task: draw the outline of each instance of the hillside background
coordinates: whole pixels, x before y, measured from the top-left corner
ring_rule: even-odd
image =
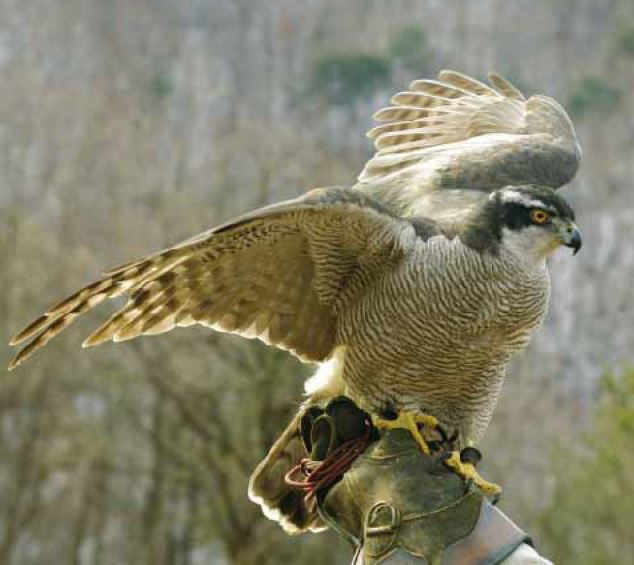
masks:
[[[271,0],[0,0],[0,343],[53,302],[107,268],[181,240],[244,211],[324,185],[351,185],[372,150],[363,134],[371,125],[370,115],[410,81],[448,67],[482,77],[493,68],[515,81],[527,94],[544,93],[559,99],[572,115],[584,150],[582,169],[565,194],[577,211],[585,247],[575,259],[561,251],[552,260],[553,295],[546,325],[511,368],[502,399],[483,447],[486,477],[505,485],[502,507],[533,536],[542,552],[560,563],[601,564],[634,562],[634,473],[634,114],[634,3],[630,0]],[[303,367],[288,356],[254,343],[196,328],[82,352],[78,344],[107,312],[78,324],[18,371],[0,374],[0,563],[5,564],[297,564],[349,563],[350,550],[331,533],[288,538],[246,498],[246,478],[300,402]],[[7,365],[12,351],[1,345],[0,366]]]

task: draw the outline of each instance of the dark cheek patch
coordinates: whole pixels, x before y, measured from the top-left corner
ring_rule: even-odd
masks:
[[[524,206],[517,204],[509,204],[505,206],[502,220],[502,224],[513,230],[519,230],[533,224],[530,218],[530,211]]]

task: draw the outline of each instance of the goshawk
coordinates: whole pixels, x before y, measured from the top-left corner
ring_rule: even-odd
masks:
[[[392,98],[392,105],[375,113],[380,124],[368,133],[377,150],[352,188],[319,188],[299,198],[259,209],[170,248],[118,267],[48,310],[11,340],[13,345],[31,339],[10,364],[13,369],[82,315],[105,299],[126,294],[129,302],[83,342],[87,346],[165,332],[175,327],[196,324],[263,340],[320,367],[306,385],[310,404],[345,394],[387,426],[403,425],[415,432],[419,423],[438,425],[457,435],[459,447],[478,442],[488,424],[502,385],[506,366],[513,353],[523,348],[544,317],[550,293],[546,257],[562,244],[577,251],[582,244],[571,207],[553,190],[570,181],[578,169],[580,150],[572,123],[562,106],[545,95],[526,98],[505,79],[492,72],[489,85],[447,69],[434,80],[418,80]],[[314,518],[284,483],[283,476],[302,450],[297,428],[301,410],[251,477],[250,496],[288,529],[304,529],[314,524]],[[390,412],[399,416],[392,424],[384,416]]]

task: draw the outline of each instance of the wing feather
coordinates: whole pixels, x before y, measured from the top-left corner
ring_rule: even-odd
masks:
[[[124,341],[142,335],[153,335],[196,323],[226,332],[259,338],[272,345],[289,350],[306,361],[319,361],[327,358],[336,344],[336,321],[341,310],[356,292],[363,292],[374,269],[386,268],[403,256],[405,244],[415,235],[411,224],[395,216],[361,192],[348,189],[318,189],[301,198],[253,212],[166,250],[126,264],[107,272],[104,278],[86,286],[52,307],[13,338],[12,346],[32,339],[13,359],[9,368],[16,367],[75,321],[78,317],[106,299],[126,294],[128,302],[90,335],[82,345],[91,346],[108,341]]]
[[[496,97],[501,95],[497,91],[486,84],[464,74],[451,70],[442,70],[438,76],[439,81],[459,88],[471,93],[482,96],[487,96]]]
[[[421,198],[425,193],[447,187],[456,188],[460,187],[488,191],[510,184],[541,184],[556,188],[572,179],[579,165],[580,149],[573,126],[564,109],[553,99],[539,95],[526,99],[520,91],[506,79],[494,72],[489,75],[490,85],[454,71],[442,70],[436,80],[423,79],[410,83],[409,90],[393,95],[390,106],[375,112],[374,119],[382,123],[369,131],[368,136],[374,141],[376,152],[359,176],[358,188],[381,191],[381,186],[395,186],[399,179],[413,182],[417,189],[410,197]],[[385,201],[404,199],[396,196]]]
[[[499,93],[508,98],[520,100],[525,100],[523,93],[507,80],[496,72],[490,72],[488,76],[489,80],[493,86]]]
[[[466,90],[458,86],[452,85],[447,82],[442,82],[429,79],[420,79],[413,81],[410,85],[410,90],[447,98],[457,98],[473,94],[468,90]]]

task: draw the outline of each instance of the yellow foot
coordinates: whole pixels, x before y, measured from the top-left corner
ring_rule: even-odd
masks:
[[[456,451],[453,451],[450,457],[444,461],[445,465],[446,465],[453,470],[460,476],[476,485],[484,494],[497,499],[501,494],[502,490],[501,487],[482,478],[477,471],[473,463],[467,462],[463,462],[460,457],[460,452]]]
[[[399,413],[397,418],[393,420],[378,418],[374,417],[374,424],[377,428],[384,429],[393,429],[400,428],[408,430],[420,447],[421,451],[425,454],[429,454],[430,450],[428,445],[421,433],[419,429],[419,425],[429,426],[431,428],[437,428],[438,422],[436,418],[430,415],[419,412],[404,411]]]

